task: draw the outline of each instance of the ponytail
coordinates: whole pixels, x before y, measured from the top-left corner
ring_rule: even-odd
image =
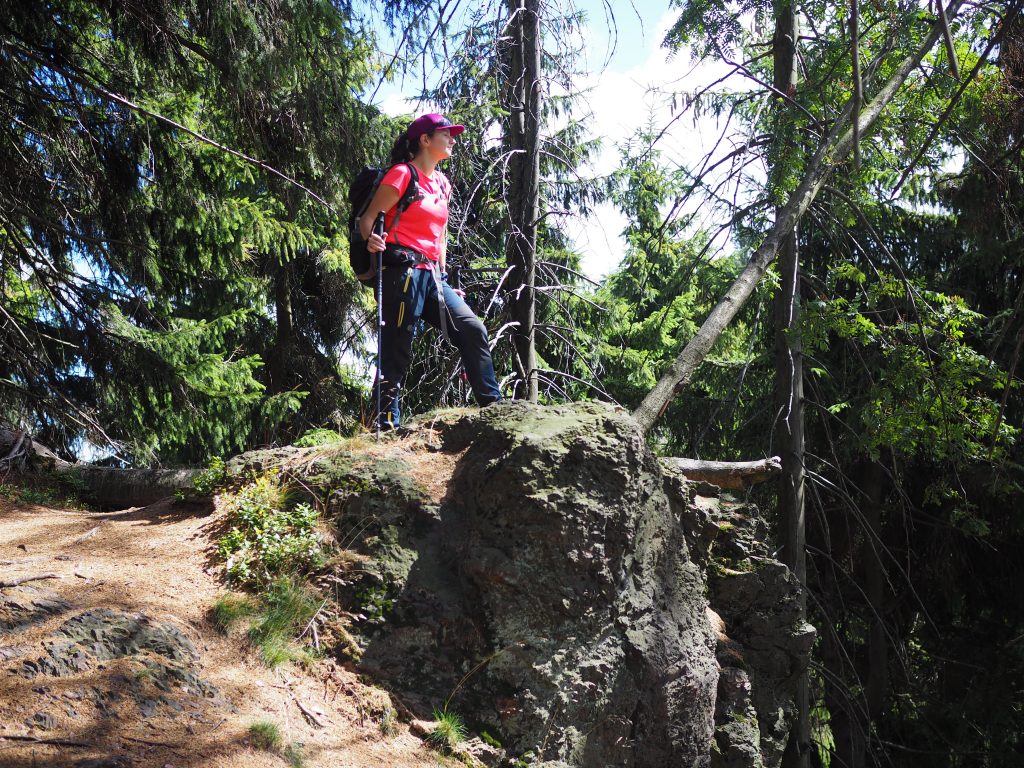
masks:
[[[391,152],[391,160],[392,164],[408,163],[415,157],[418,147],[411,141],[407,132],[403,131],[398,137],[395,142]]]

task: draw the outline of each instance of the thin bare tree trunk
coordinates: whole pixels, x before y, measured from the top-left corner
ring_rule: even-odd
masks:
[[[275,319],[276,323],[276,335],[271,355],[270,378],[268,394],[279,394],[289,388],[288,375],[290,362],[293,356],[294,334],[291,277],[291,263],[283,262],[273,266]]]
[[[776,339],[777,343],[776,364],[777,413],[775,435],[782,462],[782,475],[779,494],[780,558],[790,569],[804,588],[799,597],[800,620],[806,620],[806,552],[804,434],[802,339],[799,332],[800,312],[799,280],[800,266],[795,229],[785,240],[780,256],[781,287],[776,300]],[[808,678],[806,671],[798,678],[795,696],[797,711],[782,764],[783,768],[808,768],[811,744],[809,715],[810,705]]]
[[[802,342],[800,335],[800,262],[797,244],[797,229],[795,225],[782,239],[779,252],[781,281],[775,302],[776,367],[776,402],[775,441],[781,456],[782,474],[780,482],[779,515],[781,558],[806,589],[805,480],[804,457],[803,371]],[[795,96],[798,77],[798,21],[793,0],[775,0],[773,7],[776,25],[773,40],[774,85],[777,91]],[[809,686],[805,670],[796,681],[795,699],[796,713],[782,762],[783,768],[810,768]],[[776,100],[777,130],[774,175],[776,181],[784,176],[793,154],[793,136],[785,127],[787,103]],[[806,619],[806,592],[804,588],[798,597],[801,622]],[[859,102],[855,101],[852,113],[859,113]]]
[[[536,256],[539,205],[541,80],[540,76],[541,58],[540,0],[510,0],[510,9],[513,14],[510,76],[513,82],[510,91],[510,170],[511,176],[509,208],[512,230],[508,243],[507,262],[514,270],[511,284],[517,289],[511,307],[511,318],[517,323],[513,337],[524,380],[523,398],[535,403],[538,395],[538,377],[535,348]]]
[[[778,213],[774,225],[725,295],[693,337],[633,414],[644,433],[649,432],[677,394],[688,385],[696,371],[721,334],[751,295],[785,240],[825,184],[833,167],[849,153],[853,145],[852,107],[848,104],[843,113],[810,161],[802,181]],[[888,105],[912,71],[917,68],[942,34],[942,22],[936,21],[919,47],[902,61],[888,80],[857,118],[860,136],[865,136],[875,125],[883,109]],[[955,0],[948,5],[947,13],[951,18],[963,3]]]
[[[884,545],[882,530],[885,472],[877,462],[871,462],[867,469],[864,485],[866,500],[864,514],[867,531],[864,547],[865,555],[865,591],[871,611],[871,621],[868,642],[868,669],[865,693],[868,721],[877,721],[881,718],[890,687],[889,666],[889,642],[885,624],[887,584],[886,563],[883,557]]]

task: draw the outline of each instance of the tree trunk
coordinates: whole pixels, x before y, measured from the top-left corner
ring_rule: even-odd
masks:
[[[775,24],[773,39],[773,85],[777,91],[792,96],[796,86],[798,73],[797,60],[797,22],[795,9],[791,0],[774,0],[773,5]]]
[[[833,167],[848,154],[852,146],[853,130],[845,126],[851,122],[852,110],[849,103],[808,165],[803,180],[778,213],[775,223],[736,280],[693,337],[633,414],[645,433],[650,431],[677,393],[687,386],[697,369],[721,334],[753,292],[787,236],[795,227],[824,185]],[[881,113],[913,70],[917,68],[942,34],[942,24],[937,21],[916,51],[902,61],[888,80],[857,118],[860,136],[865,136],[876,123]],[[955,0],[949,4],[947,13],[952,18],[962,3]]]
[[[532,402],[537,401],[538,389],[535,344],[535,306],[537,227],[539,216],[539,179],[541,103],[541,49],[539,0],[510,0],[510,9],[513,15],[510,66],[509,110],[510,188],[509,210],[512,228],[507,247],[507,263],[513,270],[510,286],[515,290],[510,310],[512,319],[516,324],[513,338],[524,382],[523,397]]]
[[[276,335],[270,363],[268,395],[278,394],[290,388],[290,384],[288,380],[289,362],[293,355],[294,336],[291,285],[291,263],[283,262],[275,265],[273,269],[275,309],[276,315]]]
[[[888,640],[884,617],[886,612],[886,564],[883,556],[882,519],[885,473],[881,465],[872,461],[868,467],[863,488],[867,500],[864,509],[865,524],[867,528],[864,547],[865,579],[865,592],[869,603],[870,617],[870,628],[868,638],[868,670],[866,688],[867,718],[871,721],[877,721],[883,714],[885,701],[889,691],[888,652]]]
[[[800,335],[800,263],[797,245],[797,226],[781,240],[779,253],[781,284],[775,300],[776,376],[776,402],[775,441],[781,454],[782,474],[779,501],[781,560],[789,567],[803,587],[798,600],[801,623],[806,620],[806,563],[803,380],[802,341]],[[798,25],[795,8],[791,0],[774,0],[775,25],[773,40],[774,85],[777,90],[791,96],[795,94],[798,74],[797,49]],[[783,768],[809,768],[810,744],[808,676],[805,671],[798,677],[795,694],[796,713],[782,762]],[[786,119],[787,102],[776,100],[777,129],[775,179],[783,177],[792,155],[793,143]]]
[[[781,287],[776,298],[776,441],[782,458],[782,474],[779,498],[779,513],[781,560],[789,567],[803,587],[799,600],[800,620],[806,620],[806,552],[803,375],[802,342],[799,330],[800,312],[799,282],[800,278],[799,256],[795,230],[784,241],[780,256]],[[805,671],[798,680],[795,699],[797,712],[783,761],[783,768],[808,768],[810,751],[809,704],[808,678]]]

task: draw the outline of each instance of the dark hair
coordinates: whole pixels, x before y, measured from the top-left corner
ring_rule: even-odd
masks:
[[[408,163],[413,160],[419,150],[419,145],[418,138],[416,142],[411,141],[407,131],[403,131],[398,137],[395,142],[391,152],[391,160],[392,164]],[[430,136],[434,132],[430,132]]]

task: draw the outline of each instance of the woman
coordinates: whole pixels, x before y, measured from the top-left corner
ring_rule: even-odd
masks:
[[[381,429],[394,429],[400,424],[399,389],[410,362],[414,324],[420,317],[441,330],[457,346],[477,403],[483,406],[502,399],[492,363],[486,329],[463,299],[464,294],[447,285],[445,268],[448,208],[452,187],[437,166],[440,161],[450,159],[456,137],[464,131],[463,125],[455,125],[442,115],[431,113],[419,117],[396,139],[391,158],[393,167],[385,174],[378,189],[359,222],[359,231],[372,255],[385,250],[381,295],[377,297],[382,306],[381,360],[376,387],[380,387],[380,412],[377,416]],[[393,228],[397,203],[414,177],[410,165],[415,167],[419,191],[417,198],[398,218],[397,226]],[[385,234],[371,232],[379,211],[385,213]]]

